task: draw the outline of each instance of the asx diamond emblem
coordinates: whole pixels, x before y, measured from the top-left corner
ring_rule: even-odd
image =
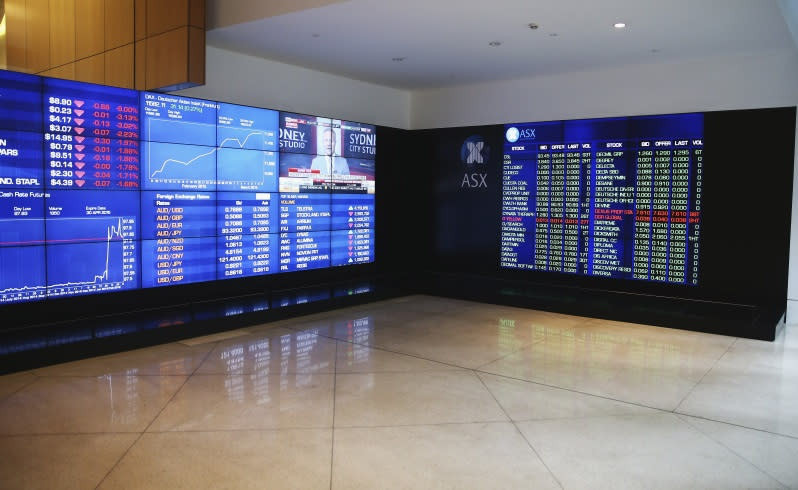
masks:
[[[490,154],[490,147],[485,142],[483,138],[479,135],[472,135],[466,139],[461,147],[460,157],[462,162],[467,165],[484,164],[489,160]]]
[[[470,189],[477,188],[488,188],[487,181],[488,174],[484,172],[474,172],[474,165],[485,165],[489,162],[490,156],[490,147],[481,135],[472,135],[465,139],[461,147],[460,156],[462,163],[469,167],[469,171],[464,174],[460,184],[461,189],[466,188]]]

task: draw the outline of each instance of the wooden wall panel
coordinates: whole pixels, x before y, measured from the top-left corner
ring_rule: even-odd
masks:
[[[105,52],[105,84],[115,86],[127,88],[134,88],[134,44],[127,44],[127,45],[111,50]]]
[[[147,39],[135,42],[134,57],[135,55],[134,68],[134,88],[138,90],[147,90],[146,79],[146,51]]]
[[[27,70],[33,73],[41,72],[52,66],[50,62],[50,21],[49,0],[26,0],[26,7],[27,16],[26,23],[26,36]]]
[[[7,19],[6,66],[10,69],[84,81],[147,90],[173,90],[205,83],[205,28],[206,0],[4,0]]]
[[[60,66],[75,60],[75,0],[49,0],[50,16],[49,30],[50,34],[50,66]]]
[[[189,42],[188,65],[189,65],[187,82],[192,84],[201,85],[205,84],[205,30],[193,27],[189,27]]]
[[[104,25],[105,21],[105,0],[77,0],[75,6],[76,58],[79,59],[94,55],[103,52],[105,47],[105,29]]]
[[[96,55],[76,61],[75,64],[75,80],[92,83],[101,84],[105,84],[105,57],[104,52]]]
[[[134,21],[135,17],[134,8],[134,0],[105,0],[105,50],[110,50],[134,42]]]
[[[147,0],[146,9],[147,37],[155,35],[184,26],[188,24],[189,7],[188,0]]]
[[[146,13],[147,0],[135,0],[134,5],[134,21],[135,39],[136,41],[144,39],[147,36]]]
[[[19,71],[27,71],[26,40],[26,4],[25,0],[5,0],[5,7],[7,31],[6,38],[7,62],[8,68]]]
[[[41,75],[50,77],[66,79],[73,80],[75,79],[75,63],[69,63],[58,67],[52,68],[41,73]]]
[[[189,11],[189,25],[195,27],[205,30],[205,21],[206,15],[205,0],[190,0]]]
[[[145,79],[147,88],[154,88],[165,87],[186,82],[188,61],[188,27],[183,27],[156,36],[148,37],[146,48],[146,72]]]

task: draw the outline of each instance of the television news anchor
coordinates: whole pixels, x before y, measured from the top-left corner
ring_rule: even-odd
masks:
[[[337,133],[331,128],[325,128],[322,137],[322,149],[323,155],[318,155],[312,159],[311,170],[318,170],[324,175],[350,175],[349,166],[346,158],[335,155],[336,151],[336,147]]]

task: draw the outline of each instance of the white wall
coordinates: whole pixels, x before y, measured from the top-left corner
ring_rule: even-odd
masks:
[[[769,54],[741,55],[677,62],[626,66],[618,68],[577,72],[524,79],[413,92],[410,126],[415,129],[453,126],[616,116],[798,105],[798,53],[781,52]]]
[[[779,0],[779,4],[788,27],[797,46],[798,46],[798,0]]]
[[[206,50],[206,85],[176,92],[188,96],[294,112],[326,116],[405,129],[409,128],[410,92],[350,79],[278,62],[263,59],[208,46]]]
[[[798,106],[798,51],[748,55],[734,55],[678,62],[650,64],[538,77],[534,78],[419,91],[412,93],[411,127],[415,129],[454,126],[615,116],[790,106]],[[788,296],[790,323],[798,321],[798,144],[796,148]]]

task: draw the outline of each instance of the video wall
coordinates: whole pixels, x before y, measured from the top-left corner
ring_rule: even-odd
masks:
[[[376,127],[366,124],[156,93],[150,93],[0,71],[0,303],[16,303],[58,297],[157,287],[367,263],[374,262],[374,218]]]
[[[694,113],[513,124],[506,125],[502,172],[501,267],[662,282],[698,286],[704,154],[704,114]]]
[[[607,291],[645,295],[649,297],[690,299],[713,305],[728,304],[751,305],[782,301],[786,294],[791,212],[796,108],[792,107],[513,123],[424,130],[414,134],[413,151],[431,156],[423,167],[437,170],[427,190],[431,198],[407,218],[414,225],[429,230],[431,252],[423,266],[452,282],[495,281],[496,287],[528,291],[536,287],[543,297],[556,287],[563,291]],[[433,210],[427,223],[416,224],[424,209]],[[488,297],[488,285],[479,290]]]

